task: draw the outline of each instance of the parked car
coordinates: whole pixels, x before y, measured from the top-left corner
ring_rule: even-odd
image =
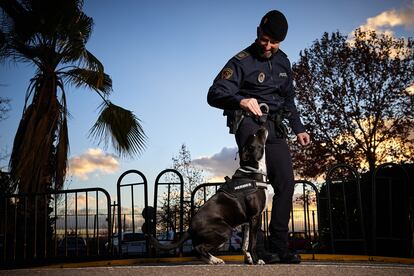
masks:
[[[233,232],[232,235],[229,240],[229,247],[228,251],[239,251],[242,247],[243,237],[243,233],[241,232]]]
[[[240,251],[242,246],[243,238],[243,233],[239,231],[233,230],[232,234],[228,240],[217,250],[221,251],[228,252]]]
[[[164,232],[157,235],[157,240],[162,244],[168,244],[177,241],[178,238],[174,232],[168,232],[168,234]],[[193,251],[192,241],[193,240],[189,239],[182,244],[183,249],[183,253],[189,253]],[[175,251],[178,253],[179,251],[179,246]]]
[[[66,252],[68,256],[75,256],[86,255],[87,249],[87,244],[85,238],[77,236],[66,236],[59,242],[58,249],[58,254],[61,255],[66,255]]]
[[[128,231],[121,233],[121,245],[122,255],[128,255],[141,254],[146,253],[146,241],[145,234],[143,233]],[[119,242],[118,239],[118,235],[114,235],[112,240],[113,248],[115,254],[118,254],[118,246]],[[109,246],[108,241],[105,245],[106,248],[109,249]]]

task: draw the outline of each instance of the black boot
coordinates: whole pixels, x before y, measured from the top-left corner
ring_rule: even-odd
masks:
[[[299,264],[301,261],[301,256],[295,252],[292,252],[288,250],[278,254],[280,260],[279,263],[292,264]]]
[[[281,263],[281,260],[278,254],[272,253],[265,250],[263,251],[257,251],[258,258],[262,260],[267,264]]]
[[[267,264],[269,264],[280,263],[280,259],[278,254],[272,253],[266,250],[265,245],[264,238],[264,234],[262,230],[259,230],[257,234],[257,239],[256,250],[258,258],[262,260]]]

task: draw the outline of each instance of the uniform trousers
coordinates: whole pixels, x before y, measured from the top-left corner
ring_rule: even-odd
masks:
[[[265,147],[265,154],[267,171],[267,175],[275,193],[273,197],[271,217],[269,228],[270,233],[269,246],[270,251],[278,253],[284,253],[288,248],[288,227],[292,205],[292,198],[294,190],[294,179],[291,154],[285,138],[283,138],[284,134],[278,133],[276,129],[273,121],[268,120],[264,125],[269,132]],[[261,126],[253,117],[245,117],[241,123],[235,135],[240,154],[243,146],[246,142],[248,137],[256,132]]]

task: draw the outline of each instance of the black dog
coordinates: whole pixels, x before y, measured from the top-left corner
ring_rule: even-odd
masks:
[[[160,244],[154,237],[149,236],[151,243],[158,249],[167,251],[178,247],[187,240],[191,238],[195,249],[200,255],[201,259],[209,264],[223,264],[224,261],[212,255],[210,251],[223,245],[230,237],[233,229],[238,226],[248,223],[249,227],[245,227],[243,247],[246,262],[253,264],[264,264],[264,261],[258,259],[256,252],[256,238],[257,232],[260,226],[260,216],[265,208],[267,194],[264,174],[260,167],[260,162],[264,157],[264,147],[267,137],[268,132],[265,128],[261,128],[254,134],[249,137],[240,155],[241,160],[240,162],[241,166],[235,173],[231,180],[226,176],[226,182],[199,210],[192,219],[189,230],[183,235],[179,241],[169,244]]]

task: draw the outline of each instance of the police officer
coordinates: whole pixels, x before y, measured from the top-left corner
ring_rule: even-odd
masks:
[[[240,152],[248,137],[255,132],[263,124],[267,127],[269,134],[266,144],[266,155],[267,175],[275,192],[273,199],[272,212],[269,229],[270,233],[269,246],[270,252],[262,251],[257,253],[268,263],[300,263],[300,256],[288,250],[288,229],[294,185],[294,180],[291,156],[286,140],[286,129],[282,122],[284,118],[288,119],[291,128],[297,137],[297,141],[303,146],[310,144],[310,138],[300,120],[294,101],[295,92],[293,87],[291,66],[286,54],[279,48],[280,44],[286,37],[288,26],[286,18],[280,11],[272,10],[263,17],[257,29],[257,38],[254,43],[230,59],[215,79],[209,90],[207,100],[210,105],[224,110],[231,133],[235,134],[236,141]],[[260,104],[266,104],[268,108],[268,114],[264,114]],[[264,121],[262,115],[267,115]]]

